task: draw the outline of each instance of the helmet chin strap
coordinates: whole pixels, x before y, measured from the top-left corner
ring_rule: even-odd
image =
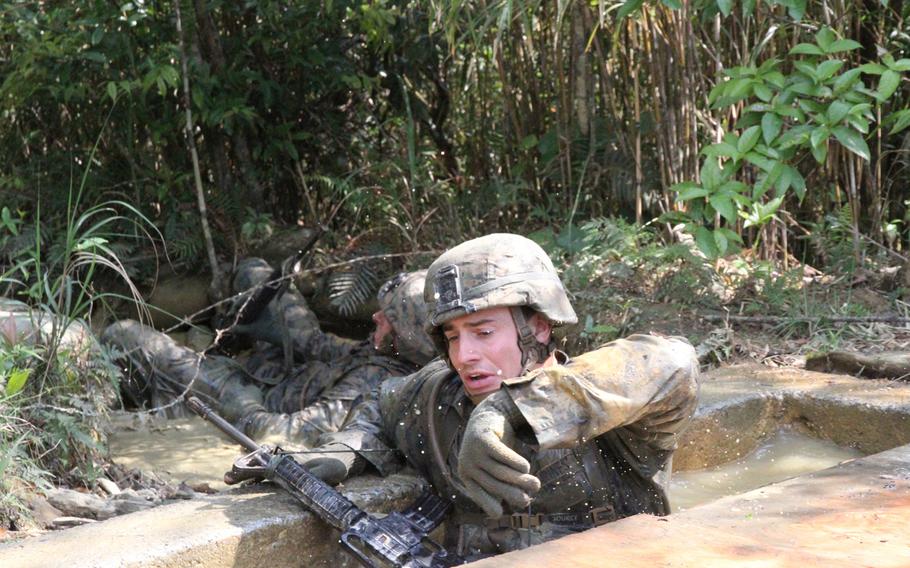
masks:
[[[537,365],[543,363],[556,348],[555,341],[551,338],[548,343],[542,343],[537,339],[531,326],[522,308],[518,306],[512,306],[510,311],[518,333],[518,344],[521,354],[521,376]]]

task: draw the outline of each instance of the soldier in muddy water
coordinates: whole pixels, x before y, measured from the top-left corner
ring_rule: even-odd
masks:
[[[514,234],[493,234],[463,243],[442,254],[428,269],[424,297],[429,309],[428,330],[441,356],[411,376],[388,379],[355,406],[341,430],[321,436],[319,451],[300,457],[312,473],[333,484],[368,467],[388,475],[406,462],[432,483],[438,494],[454,503],[454,515],[446,524],[445,548],[469,559],[516,549],[638,513],[668,514],[667,490],[673,453],[679,436],[696,408],[698,363],[693,348],[683,339],[634,334],[572,359],[555,347],[553,328],[577,321],[574,309],[550,259],[535,242]]]
[[[378,293],[379,309],[373,316],[376,328],[369,339],[359,341],[324,332],[303,298],[293,287],[269,303],[261,315],[251,323],[234,330],[258,341],[251,356],[244,361],[217,355],[202,354],[182,346],[167,335],[132,320],[119,321],[107,327],[101,335],[102,342],[115,347],[126,365],[127,377],[120,391],[135,402],[154,407],[166,406],[182,395],[191,393],[202,397],[249,436],[262,442],[297,448],[310,447],[321,434],[338,430],[356,398],[392,376],[405,376],[427,362],[434,355],[432,341],[424,330],[427,309],[422,299],[425,271],[399,274],[384,284]],[[233,284],[235,291],[243,291],[263,283],[274,270],[262,259],[248,259],[239,265]],[[283,346],[288,343],[293,352],[293,362],[289,367]]]

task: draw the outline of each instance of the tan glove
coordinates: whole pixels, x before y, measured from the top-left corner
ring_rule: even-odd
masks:
[[[476,407],[467,423],[458,459],[458,472],[468,496],[491,517],[500,517],[503,513],[502,500],[516,510],[529,506],[532,497],[540,488],[540,479],[530,474],[530,463],[512,449],[516,444],[514,423],[520,423],[523,419],[514,404],[505,392],[500,391],[490,396]]]
[[[347,446],[342,444],[329,444],[315,448],[313,452],[303,454],[299,461],[312,474],[330,485],[336,485],[352,475],[358,473],[362,461],[356,453]]]

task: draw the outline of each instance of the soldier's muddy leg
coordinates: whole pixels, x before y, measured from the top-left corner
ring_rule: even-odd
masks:
[[[152,328],[131,320],[123,320],[107,327],[101,335],[102,342],[116,347],[123,352],[123,358],[132,367],[129,380],[134,385],[133,392],[139,394],[137,402],[159,407],[175,408],[176,402],[189,392],[199,396],[217,408],[229,421],[236,422],[246,414],[262,407],[262,394],[258,387],[248,381],[249,376],[240,364],[226,357],[203,355],[178,344],[170,337]],[[179,414],[170,410],[169,415]]]

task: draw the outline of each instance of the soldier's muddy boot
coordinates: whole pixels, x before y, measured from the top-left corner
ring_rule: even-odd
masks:
[[[128,364],[128,378],[121,386],[122,394],[137,404],[171,408],[187,394],[191,393],[218,407],[224,392],[228,387],[235,384],[244,385],[248,375],[241,365],[230,359],[218,356],[205,356],[178,344],[170,337],[152,328],[131,320],[123,320],[108,326],[101,335],[102,343],[116,347],[121,353],[120,360]],[[168,415],[179,415],[179,412],[168,411]]]

